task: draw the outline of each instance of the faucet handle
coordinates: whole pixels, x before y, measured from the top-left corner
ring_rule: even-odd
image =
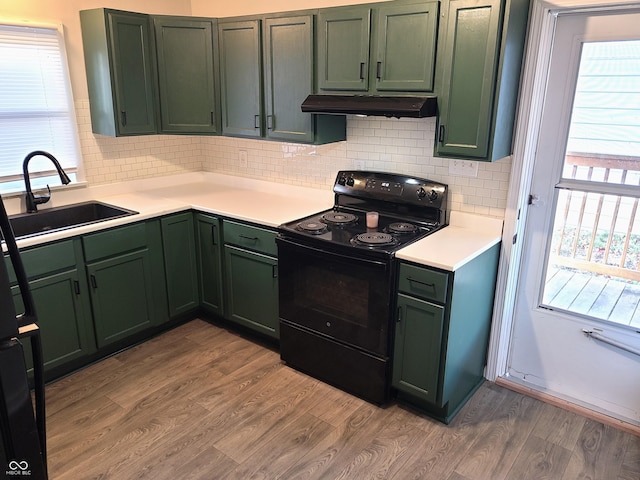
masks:
[[[34,204],[37,205],[46,203],[50,200],[51,196],[51,191],[49,186],[47,183],[47,192],[49,192],[45,195],[39,196],[35,196],[34,194]]]

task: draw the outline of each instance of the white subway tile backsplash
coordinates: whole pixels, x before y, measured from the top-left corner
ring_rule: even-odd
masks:
[[[88,100],[76,103],[77,120],[86,181],[92,184],[106,183],[202,170],[268,180],[279,183],[323,189],[331,188],[338,170],[361,168],[414,175],[446,183],[450,186],[449,209],[503,218],[509,184],[511,161],[510,157],[491,163],[479,162],[477,178],[449,175],[449,159],[433,157],[435,119],[395,119],[349,116],[347,120],[347,141],[324,145],[303,145],[262,140],[213,136],[173,136],[163,135],[113,138],[92,134]],[[241,166],[239,160],[239,150],[247,151],[248,165]]]

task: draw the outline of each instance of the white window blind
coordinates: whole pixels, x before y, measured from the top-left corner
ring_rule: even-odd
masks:
[[[26,155],[35,150],[44,150],[55,156],[73,180],[79,164],[77,133],[63,38],[59,30],[54,27],[37,27],[25,25],[9,25],[0,23],[0,191],[14,190],[8,186],[13,182],[14,187],[22,178],[22,164]],[[46,157],[39,156],[32,159],[29,164],[29,175],[36,177],[55,172],[53,165]],[[52,176],[51,185],[60,184]]]

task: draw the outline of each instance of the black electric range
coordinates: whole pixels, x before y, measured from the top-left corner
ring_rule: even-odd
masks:
[[[395,174],[365,171],[339,171],[334,184],[335,203],[333,208],[280,226],[277,234],[281,358],[290,366],[377,404],[384,404],[388,399],[390,390],[392,334],[397,290],[397,272],[396,251],[446,226],[447,186],[438,182]],[[377,215],[375,225],[366,217],[374,211]]]

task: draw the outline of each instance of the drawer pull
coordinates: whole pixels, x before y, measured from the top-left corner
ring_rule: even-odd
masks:
[[[396,323],[401,323],[402,319],[402,307],[400,306],[398,306],[397,312],[397,316]]]
[[[238,236],[243,239],[252,241],[257,242],[259,240],[258,237],[252,237],[241,234],[238,235]]]
[[[97,289],[97,283],[95,275],[90,275],[90,281],[92,288]]]
[[[414,282],[427,287],[431,288],[435,288],[435,283],[430,283],[424,282],[410,277],[406,277],[409,282]]]
[[[212,241],[212,245],[217,245],[216,236],[216,225],[211,224],[211,233]]]

